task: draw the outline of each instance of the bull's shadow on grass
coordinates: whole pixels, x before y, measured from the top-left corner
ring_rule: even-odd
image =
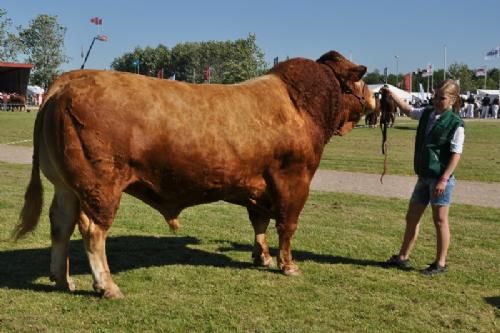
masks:
[[[253,267],[252,263],[235,261],[223,254],[204,251],[191,247],[201,243],[195,237],[182,237],[178,236],[164,237],[134,236],[122,236],[118,237],[107,237],[107,250],[108,260],[112,273],[116,273],[139,268],[155,267],[171,265],[181,265],[227,267],[242,269]],[[52,286],[35,282],[39,278],[49,276],[50,254],[50,248],[39,248],[8,251],[0,251],[0,288],[23,289],[46,292],[54,290]],[[81,240],[73,240],[70,244],[70,275],[90,274],[90,270],[83,244]]]
[[[487,303],[491,305],[497,307],[495,308],[500,309],[500,296],[494,296],[492,297],[486,297],[484,298]]]
[[[152,237],[148,236],[121,236],[107,238],[107,255],[111,270],[115,273],[141,268],[181,265],[224,267],[239,269],[251,269],[255,268],[250,261],[250,256],[253,247],[251,244],[231,243],[227,246],[221,247],[214,253],[195,248],[201,243],[197,238],[185,236]],[[50,248],[46,248],[0,251],[0,288],[4,288],[48,292],[54,291],[52,285],[40,283],[37,279],[49,276],[50,254]],[[380,266],[380,262],[369,260],[318,254],[312,252],[295,249],[292,254],[297,261],[313,261],[318,263],[337,264],[347,264],[365,266]],[[81,240],[71,240],[70,245],[70,275],[91,275],[83,244]],[[247,252],[249,256],[249,262],[236,261],[224,254],[224,252],[236,251]],[[86,291],[77,291],[78,294],[86,295],[94,293]],[[272,248],[271,253],[276,256],[278,249]],[[228,244],[227,240],[214,242]],[[278,273],[277,269],[268,271]]]
[[[312,252],[300,250],[296,249],[292,249],[292,253],[294,260],[299,261],[312,261],[317,263],[330,264],[344,264],[364,266],[375,266],[380,267],[382,264],[382,262],[372,260],[364,259],[351,258],[331,255],[317,254]],[[230,246],[222,247],[217,250],[221,252],[238,251],[251,253],[253,246],[246,244],[234,243],[233,241]],[[278,252],[278,248],[270,248],[270,252],[272,256],[276,256]]]

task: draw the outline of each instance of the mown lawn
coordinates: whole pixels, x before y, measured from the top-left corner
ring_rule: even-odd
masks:
[[[453,236],[449,259],[450,272],[433,278],[422,276],[416,269],[425,267],[433,258],[435,249],[434,229],[429,213],[423,218],[420,238],[412,258],[416,270],[409,271],[387,270],[377,264],[398,250],[401,238],[407,201],[356,195],[313,192],[305,207],[293,245],[295,258],[305,275],[295,278],[286,277],[274,270],[257,269],[251,266],[250,254],[253,242],[253,233],[243,208],[223,203],[216,203],[188,209],[181,214],[183,226],[178,235],[172,235],[159,214],[131,197],[125,196],[108,240],[108,256],[113,273],[126,298],[118,301],[101,300],[93,293],[90,273],[79,234],[75,232],[71,242],[71,271],[79,290],[74,294],[53,291],[48,278],[50,241],[47,211],[53,189],[45,181],[45,207],[39,227],[35,233],[15,244],[8,238],[19,213],[31,166],[0,163],[0,332],[489,332],[500,332],[500,281],[499,277],[500,210],[455,204],[450,215]],[[277,240],[274,227],[268,233],[272,250],[276,253]]]

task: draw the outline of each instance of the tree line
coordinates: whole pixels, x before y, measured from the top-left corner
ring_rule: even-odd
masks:
[[[53,79],[60,73],[59,69],[62,64],[66,63],[69,59],[64,52],[64,38],[67,28],[57,23],[57,16],[52,16],[43,14],[38,16],[30,21],[28,27],[18,26],[16,28],[17,33],[12,31],[12,20],[8,18],[6,10],[0,8],[0,61],[19,61],[20,56],[24,55],[24,61],[33,64],[34,66],[31,72],[30,83],[38,85],[46,89]]]
[[[133,50],[115,58],[110,65],[113,70],[131,72],[149,76],[175,77],[176,80],[198,83],[209,81],[213,83],[237,83],[261,75],[269,69],[264,59],[264,53],[257,44],[255,35],[251,34],[246,38],[229,41],[208,41],[179,43],[170,49],[161,43],[156,47],[137,47]],[[7,17],[7,11],[0,8],[0,61],[19,61],[23,55],[23,61],[33,64],[30,80],[31,84],[35,84],[47,88],[55,77],[61,74],[61,66],[70,60],[64,50],[64,39],[67,28],[59,24],[56,16],[41,14],[30,21],[27,27],[17,26],[13,29],[13,21]],[[490,89],[499,89],[499,72],[497,68],[488,70],[486,77],[477,77],[474,70],[463,64],[454,63],[449,66],[446,73],[446,78],[452,78],[460,81],[461,93],[483,88]],[[434,70],[432,80],[417,72],[412,75],[412,91],[418,91],[420,82],[426,91],[440,84],[444,79],[444,69]],[[384,75],[376,69],[365,75],[364,80],[369,84],[384,82]],[[389,74],[388,83],[397,86],[403,86],[403,74]]]
[[[132,51],[114,59],[110,67],[114,70],[132,72],[150,76],[175,77],[176,80],[197,83],[209,81],[213,83],[221,83],[226,84],[240,82],[263,74],[268,68],[264,58],[264,54],[257,44],[255,34],[250,34],[247,38],[230,41],[187,42],[177,44],[171,49],[161,44],[155,48],[149,47],[143,48],[137,47]]]

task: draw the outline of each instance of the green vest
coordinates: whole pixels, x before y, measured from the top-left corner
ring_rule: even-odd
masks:
[[[414,170],[417,175],[427,177],[440,178],[448,164],[451,157],[450,147],[451,141],[455,132],[459,126],[463,126],[463,122],[460,117],[455,114],[451,108],[444,111],[434,125],[429,134],[425,134],[431,113],[434,111],[433,107],[429,107],[424,110],[418,125],[415,144],[414,161]]]

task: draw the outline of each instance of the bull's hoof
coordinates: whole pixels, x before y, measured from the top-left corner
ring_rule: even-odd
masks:
[[[261,255],[262,256],[254,256],[253,265],[259,267],[264,267],[266,268],[275,267],[275,265],[272,257],[270,256],[266,257]]]
[[[115,284],[112,285],[107,288],[102,287],[95,284],[94,283],[93,287],[96,292],[103,298],[108,299],[123,299],[124,297],[123,293],[120,291],[119,287]]]
[[[178,219],[170,219],[172,220],[167,220],[167,222],[169,226],[170,231],[175,234],[176,234],[179,229],[180,229],[181,225]]]
[[[301,276],[302,274],[302,273],[298,267],[292,267],[290,268],[286,268],[282,270],[282,271],[284,275],[293,277],[296,276]]]
[[[102,295],[103,298],[110,299],[123,299],[124,297],[123,293],[122,293],[118,287],[116,289],[106,290]]]
[[[287,276],[301,276],[302,274],[302,273],[297,265],[293,263],[289,264],[280,264],[279,266],[283,274]]]
[[[54,286],[56,290],[63,291],[73,292],[76,290],[76,286],[74,281],[72,280],[74,279],[69,278],[66,280],[58,280],[53,276],[51,274],[50,279],[50,281],[55,282],[55,284]]]

